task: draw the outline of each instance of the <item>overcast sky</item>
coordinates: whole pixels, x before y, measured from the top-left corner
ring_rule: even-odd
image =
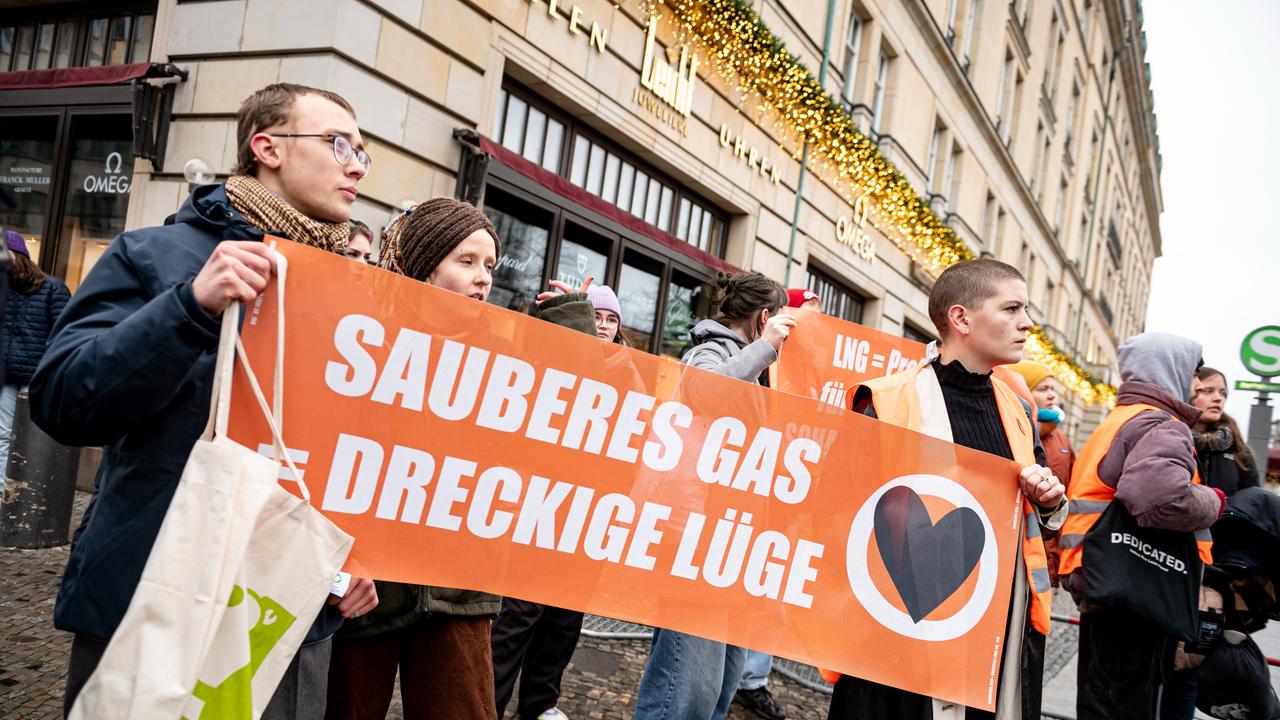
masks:
[[[1163,257],[1156,259],[1146,329],[1170,332],[1196,339],[1205,346],[1204,361],[1227,374],[1230,388],[1237,379],[1257,379],[1247,373],[1239,359],[1240,343],[1251,328],[1280,323],[1280,128],[1280,38],[1280,3],[1272,0],[1226,0],[1209,4],[1198,0],[1146,0],[1143,8],[1163,164],[1162,181],[1164,209],[1160,224],[1163,237]],[[1232,391],[1226,407],[1247,432],[1248,415],[1257,393]]]

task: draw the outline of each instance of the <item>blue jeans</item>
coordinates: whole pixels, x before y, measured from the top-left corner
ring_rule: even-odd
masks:
[[[15,411],[19,392],[24,392],[27,388],[16,385],[2,385],[0,389],[0,494],[3,491],[7,474],[7,467],[11,445],[10,441],[13,428]]]
[[[669,630],[659,628],[654,631],[652,648],[637,696],[635,720],[724,720],[742,674],[745,652],[742,648]]]
[[[1162,690],[1160,720],[1192,720],[1196,712],[1195,705],[1198,693],[1198,676],[1196,668],[1174,672],[1164,685]]]
[[[742,690],[752,690],[766,687],[773,662],[773,656],[753,650],[747,650],[740,686]]]

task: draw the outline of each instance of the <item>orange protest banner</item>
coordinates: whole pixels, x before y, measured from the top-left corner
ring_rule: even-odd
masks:
[[[285,304],[284,438],[311,491],[312,502],[356,539],[351,558],[376,578],[483,590],[722,640],[975,707],[992,709],[1020,531],[1015,464],[875,421],[805,397],[777,392],[612,344],[307,247],[279,241],[290,264]],[[278,322],[274,283],[249,312],[242,334],[253,366],[268,389]],[[233,439],[269,453],[269,435],[238,372],[231,419]]]
[[[821,313],[807,310],[789,310],[797,324],[771,373],[771,386],[782,391],[820,400],[839,407],[848,407],[847,392],[859,383],[913,367],[926,358],[926,348],[924,344]]]

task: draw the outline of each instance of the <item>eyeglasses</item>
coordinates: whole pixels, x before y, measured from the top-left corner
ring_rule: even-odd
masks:
[[[269,133],[269,137],[288,138],[322,138],[332,142],[335,160],[343,167],[347,166],[354,157],[367,173],[371,166],[371,158],[364,149],[355,149],[346,137],[338,134],[326,133],[301,134],[297,133]]]

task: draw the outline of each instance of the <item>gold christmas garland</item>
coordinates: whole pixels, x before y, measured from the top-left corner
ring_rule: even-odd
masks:
[[[855,128],[849,112],[819,85],[816,78],[783,45],[749,6],[738,0],[640,0],[650,14],[658,12],[657,4],[664,4],[674,12],[681,41],[694,39],[704,48],[720,77],[736,87],[745,107],[753,104],[758,117],[772,117],[779,130],[797,141],[796,146],[808,143],[820,170],[841,180],[845,200],[852,205],[856,194],[867,196],[878,217],[877,226],[906,254],[934,274],[955,263],[975,258],[975,254],[916,192],[907,179],[881,153],[876,144]],[[1055,346],[1038,326],[1028,335],[1027,352],[1031,358],[1048,366],[1061,383],[1088,405],[1114,405],[1116,388],[1096,380]]]

